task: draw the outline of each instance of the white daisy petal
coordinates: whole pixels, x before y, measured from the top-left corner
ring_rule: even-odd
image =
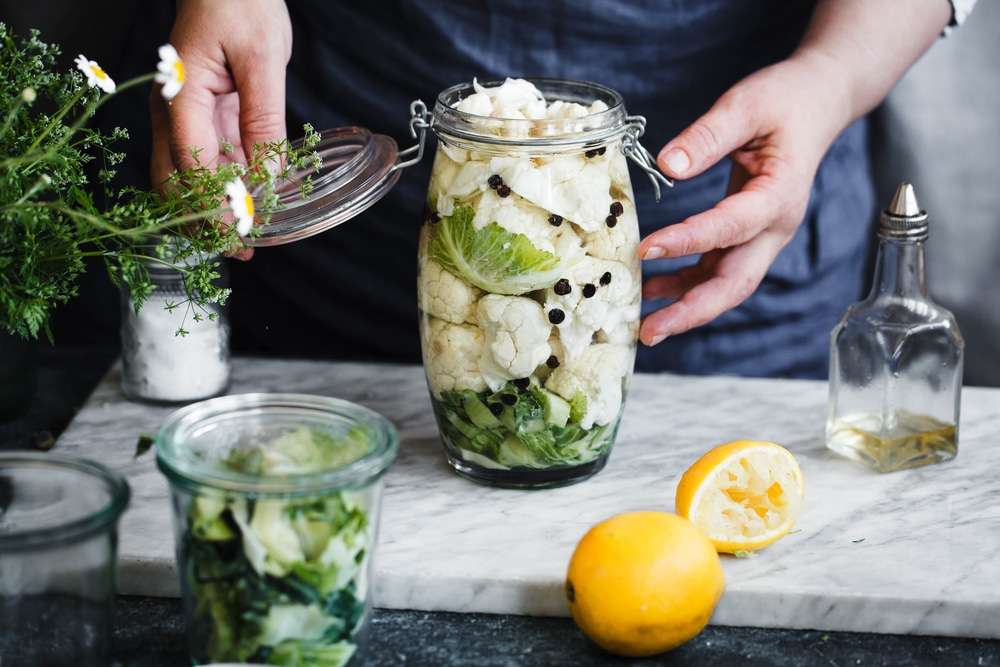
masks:
[[[233,215],[236,220],[238,233],[242,236],[246,236],[251,230],[254,223],[254,206],[252,197],[241,180],[237,179],[228,183],[225,187],[226,194],[229,200]]]
[[[165,44],[158,48],[159,61],[157,67],[156,82],[162,84],[161,95],[167,100],[171,100],[180,92],[185,80],[185,71],[184,66],[175,48],[169,44]]]
[[[79,54],[75,61],[77,68],[87,76],[87,82],[89,86],[101,88],[105,93],[113,93],[116,89],[116,84],[99,65],[96,61],[90,60]]]

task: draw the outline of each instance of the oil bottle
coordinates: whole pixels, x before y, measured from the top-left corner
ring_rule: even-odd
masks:
[[[826,429],[826,446],[836,453],[861,462],[883,473],[953,459],[957,454],[964,343],[953,314],[932,301],[926,288],[924,243],[928,237],[928,215],[919,207],[913,186],[905,182],[898,187],[888,208],[881,213],[878,227],[879,246],[872,289],[865,299],[850,306],[831,334],[828,419]]]

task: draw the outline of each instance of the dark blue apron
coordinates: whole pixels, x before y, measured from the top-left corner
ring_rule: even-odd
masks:
[[[305,121],[320,129],[357,124],[395,137],[402,148],[412,144],[407,128],[410,101],[421,98],[431,106],[438,92],[461,81],[510,76],[558,77],[599,82],[623,93],[629,113],[647,117],[646,147],[653,152],[706,110],[731,85],[749,73],[789,55],[808,21],[813,3],[776,0],[471,1],[467,0],[360,1],[288,0],[295,40],[288,81],[288,124],[290,136],[298,136]],[[351,222],[303,242],[259,250],[253,261],[233,268],[234,349],[268,354],[420,362],[415,287],[417,240],[431,159],[404,171],[395,189],[383,200]],[[762,285],[745,303],[696,331],[670,338],[652,349],[639,345],[639,370],[807,377],[826,377],[829,332],[848,304],[860,297],[864,285],[874,203],[863,124],[856,124],[839,138],[820,168],[805,222],[791,243],[780,254]],[[705,174],[665,191],[658,205],[643,174],[632,172],[643,235],[713,206],[724,194],[730,165],[725,161]],[[645,263],[646,275],[671,269],[675,262]],[[649,301],[645,313],[664,305]]]

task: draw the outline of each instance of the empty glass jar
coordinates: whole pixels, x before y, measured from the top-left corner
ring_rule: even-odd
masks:
[[[108,667],[111,657],[110,651],[116,591],[118,523],[131,495],[125,479],[97,464],[51,453],[9,452],[0,454],[0,664],[4,667]]]

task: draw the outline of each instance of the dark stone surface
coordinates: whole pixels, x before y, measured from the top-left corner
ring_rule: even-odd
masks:
[[[568,618],[545,618],[481,614],[434,613],[418,611],[376,610],[372,622],[372,642],[367,667],[414,666],[443,667],[502,667],[621,666],[654,667],[680,665],[719,667],[735,665],[793,667],[805,665],[913,667],[945,665],[1000,666],[1000,641],[954,638],[709,626],[693,640],[667,654],[642,660],[628,660],[609,655],[590,642]],[[25,448],[58,436],[81,407],[118,352],[113,348],[52,348],[42,344],[38,351],[38,391],[30,410],[21,418],[0,424],[0,449]],[[112,663],[117,667],[179,667],[189,664],[181,602],[176,599],[120,597],[117,604]]]
[[[374,611],[371,648],[366,667],[559,667],[563,666],[656,667],[691,665],[702,667],[760,666],[799,667],[806,665],[917,667],[927,665],[1000,665],[1000,642],[968,639],[709,626],[693,640],[667,654],[638,661],[614,657],[592,644],[568,618],[553,618],[386,610]],[[117,667],[174,667],[187,664],[183,618],[179,599],[119,598],[114,651]]]

